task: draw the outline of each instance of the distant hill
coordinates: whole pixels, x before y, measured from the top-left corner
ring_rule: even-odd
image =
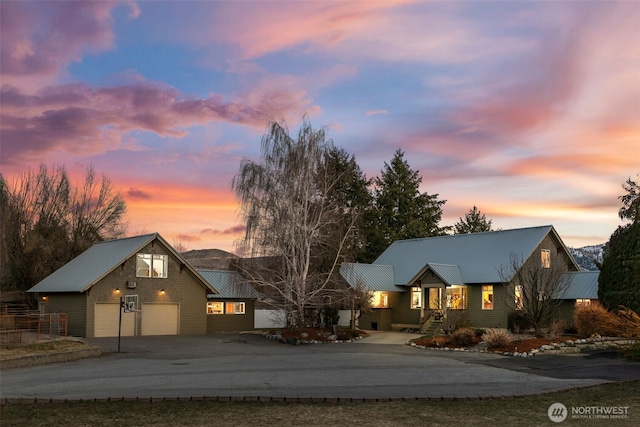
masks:
[[[603,249],[606,244],[600,244],[598,245],[586,246],[579,248],[568,248],[568,249],[580,267],[584,270],[593,271],[597,271],[598,269],[595,262],[596,261],[601,263],[603,259]]]
[[[194,267],[200,269],[209,269],[224,270],[228,269],[231,260],[237,258],[237,256],[231,253],[217,249],[203,249],[199,250],[191,250],[180,254]]]

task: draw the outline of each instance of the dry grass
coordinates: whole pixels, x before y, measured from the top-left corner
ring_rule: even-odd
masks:
[[[25,404],[4,404],[0,409],[2,425],[7,427],[28,425],[33,427],[59,425],[73,426],[248,426],[296,425],[315,426],[358,425],[382,426],[449,425],[485,425],[496,422],[511,426],[552,425],[546,413],[550,405],[556,402],[563,403],[567,408],[585,406],[628,406],[627,418],[614,420],[592,419],[566,419],[562,425],[594,425],[636,426],[640,421],[640,382],[616,383],[549,394],[514,398],[475,400],[411,401],[344,403],[232,402],[196,401],[169,401],[153,403],[145,401],[80,402]]]
[[[60,340],[46,341],[20,346],[15,348],[5,349],[0,349],[0,361],[16,359],[28,356],[41,354],[69,352],[89,348],[90,346],[84,342],[66,339],[58,339]]]

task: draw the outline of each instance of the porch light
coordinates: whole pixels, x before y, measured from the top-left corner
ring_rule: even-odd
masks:
[[[116,294],[120,294],[120,289],[118,288],[116,288],[115,291]]]
[[[163,289],[161,289],[160,292],[161,295],[165,295],[165,290]]]
[[[48,296],[42,296],[42,300],[45,301],[49,300],[48,299]]]

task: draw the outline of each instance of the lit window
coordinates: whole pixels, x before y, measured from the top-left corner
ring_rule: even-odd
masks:
[[[482,286],[482,309],[485,310],[492,310],[493,308],[493,301],[494,297],[493,292],[493,286],[491,285],[484,285],[486,286]]]
[[[429,288],[429,309],[434,310],[438,310],[442,308],[441,305],[441,288]]]
[[[514,295],[514,302],[516,310],[522,310],[523,306],[523,290],[521,285],[517,285],[515,286]]]
[[[221,302],[207,302],[207,314],[223,314],[224,312],[224,304]]]
[[[576,303],[575,304],[577,307],[582,306],[590,306],[591,304],[591,299],[576,299]]]
[[[227,302],[226,305],[226,314],[245,314],[245,303],[243,302]]]
[[[546,249],[542,249],[541,252],[541,266],[544,268],[550,268],[551,261],[550,250]]]
[[[136,277],[144,277],[165,278],[167,277],[168,263],[168,256],[166,255],[137,254],[136,269]]]
[[[412,287],[411,294],[411,308],[414,309],[418,309],[422,308],[422,288],[420,287]]]
[[[461,309],[467,309],[466,305],[467,287],[454,285],[446,288],[446,308],[456,310]]]
[[[388,308],[389,306],[389,295],[388,293],[378,292],[374,292],[374,296],[372,302],[372,308]]]

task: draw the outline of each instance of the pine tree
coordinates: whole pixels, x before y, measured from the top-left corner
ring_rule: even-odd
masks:
[[[447,200],[438,200],[438,194],[421,193],[419,187],[422,182],[422,178],[417,170],[413,170],[404,158],[404,152],[397,150],[389,165],[386,161],[380,177],[375,178],[374,204],[371,210],[366,214],[367,228],[367,261],[371,261],[378,257],[390,244],[397,240],[444,235],[447,229],[439,226],[442,215],[442,207]]]
[[[475,204],[472,209],[466,214],[464,220],[462,217],[454,226],[454,234],[465,234],[481,232],[492,231],[492,220],[487,220],[486,215],[482,214]]]

